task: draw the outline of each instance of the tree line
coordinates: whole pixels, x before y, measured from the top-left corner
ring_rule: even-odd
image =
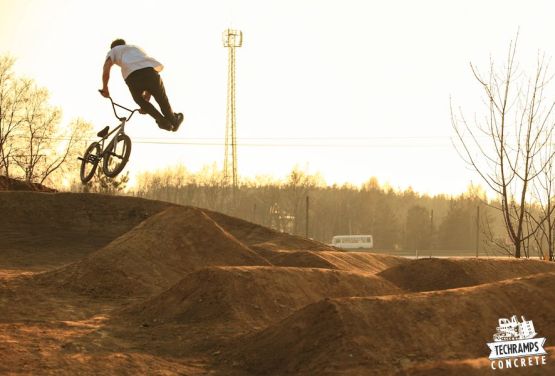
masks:
[[[375,249],[384,250],[475,250],[478,245],[481,254],[499,255],[505,253],[496,245],[508,242],[501,219],[492,202],[488,201],[482,189],[470,186],[467,192],[458,196],[439,195],[433,196],[418,194],[411,189],[397,190],[387,185],[380,185],[377,178],[373,177],[360,187],[352,185],[326,185],[320,174],[310,174],[297,167],[293,168],[286,178],[281,181],[266,177],[242,180],[236,189],[224,183],[222,172],[214,164],[197,173],[190,173],[183,165],[152,172],[145,172],[138,176],[135,187],[127,193],[136,196],[215,210],[281,231],[312,238],[329,244],[334,235],[369,234],[373,236]],[[529,255],[537,255],[540,248],[535,248]],[[307,196],[310,203],[307,212]]]

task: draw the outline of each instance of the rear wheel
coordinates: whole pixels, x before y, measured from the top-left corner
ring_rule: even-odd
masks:
[[[101,149],[98,142],[93,142],[86,150],[84,155],[81,159],[82,163],[81,162],[80,177],[83,184],[84,184],[90,181],[94,175],[96,171],[100,158]]]
[[[103,170],[105,175],[112,178],[116,177],[124,168],[128,161],[131,151],[131,141],[129,137],[124,134],[120,134],[109,149],[105,153],[103,163]]]

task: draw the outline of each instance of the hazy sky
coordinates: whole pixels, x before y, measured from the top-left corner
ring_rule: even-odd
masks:
[[[127,130],[134,142],[129,168],[132,172],[163,167],[182,161],[193,172],[210,163],[223,164],[227,73],[227,50],[222,46],[221,31],[230,26],[244,31],[244,46],[237,51],[237,114],[240,175],[253,177],[262,173],[283,177],[296,164],[322,174],[328,183],[361,183],[373,176],[396,187],[412,186],[418,192],[453,193],[463,192],[470,182],[481,182],[462,162],[451,144],[453,133],[450,122],[449,100],[463,107],[469,115],[481,112],[479,90],[469,68],[470,60],[486,70],[490,56],[502,63],[509,43],[520,27],[519,56],[523,69],[532,70],[538,49],[553,57],[555,46],[554,7],[550,1],[376,1],[332,0],[140,1],[0,0],[0,54],[9,53],[17,58],[16,72],[32,78],[50,90],[52,104],[63,107],[65,123],[78,116],[92,122],[97,130],[114,122],[109,103],[96,92],[101,86],[101,67],[112,40],[119,37],[138,45],[166,65],[162,74],[172,106],[186,115],[178,134],[159,130],[152,119],[143,116],[133,120]],[[113,68],[110,86],[113,98],[132,107],[133,103],[117,67]]]

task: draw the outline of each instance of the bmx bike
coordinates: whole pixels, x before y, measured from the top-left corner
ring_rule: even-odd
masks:
[[[96,134],[101,139],[90,144],[86,150],[83,156],[78,158],[81,162],[80,177],[83,184],[89,182],[94,175],[101,161],[102,161],[102,172],[108,177],[113,178],[117,176],[124,168],[128,162],[131,151],[131,139],[125,133],[125,125],[139,109],[132,110],[125,107],[114,102],[111,97],[108,97],[111,102],[114,114],[121,123],[116,128],[111,131],[109,125]],[[130,115],[121,117],[117,114],[116,107],[117,107],[129,112]],[[113,136],[105,146],[108,138],[113,135]]]

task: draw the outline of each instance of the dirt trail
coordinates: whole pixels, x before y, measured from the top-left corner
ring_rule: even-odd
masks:
[[[364,370],[386,374],[394,370],[400,371],[422,361],[475,358],[489,354],[486,343],[491,342],[498,318],[513,314],[533,315],[535,327],[543,337],[555,338],[555,288],[555,273],[545,273],[531,276],[471,287],[443,291],[370,298],[343,298],[324,300],[306,307],[282,321],[260,332],[237,341],[230,350],[230,356],[254,374],[283,374],[288,373],[319,374],[344,370],[346,374],[364,374]]]

